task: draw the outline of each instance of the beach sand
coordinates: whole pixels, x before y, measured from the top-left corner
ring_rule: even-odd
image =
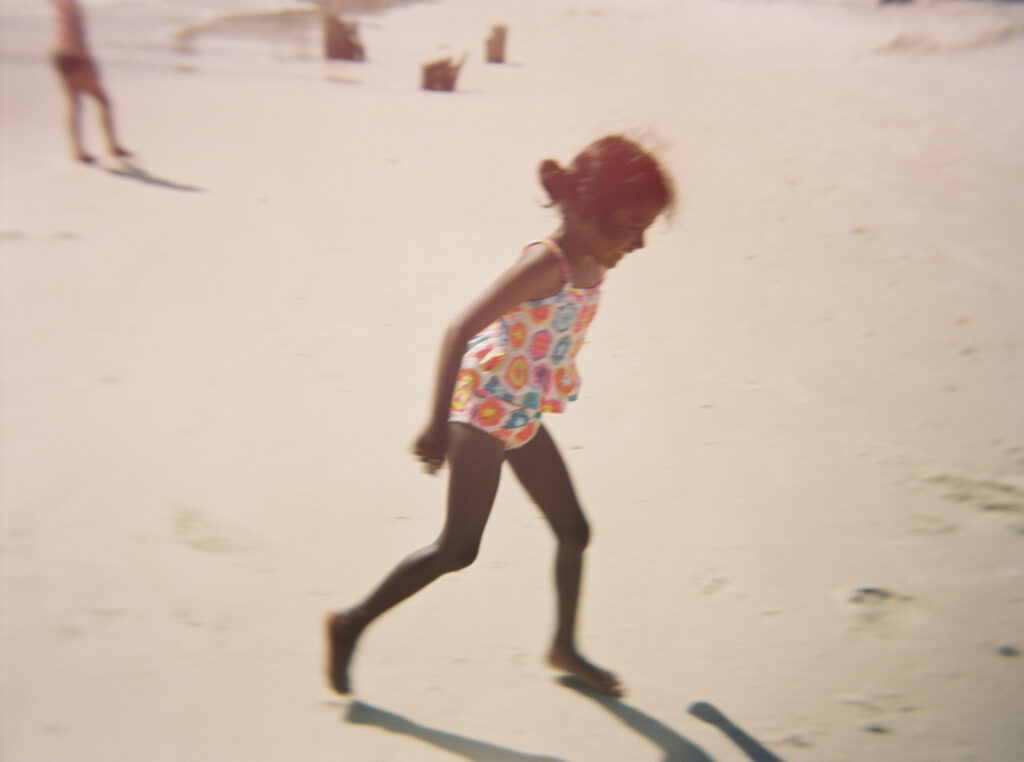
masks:
[[[44,57],[50,31],[43,4],[6,0],[0,7],[0,252],[2,292],[2,682],[0,757],[15,762],[235,760],[374,761],[876,760],[1009,762],[1024,748],[1024,207],[1024,7],[1018,4],[615,0],[439,0],[358,16],[367,62],[322,62],[315,29],[195,33],[183,53],[175,33],[211,20],[179,3],[89,3],[92,40],[131,162],[80,166],[68,157],[59,90]],[[589,140],[618,130],[648,138],[676,178],[682,204],[607,280],[602,308],[581,357],[582,398],[548,425],[564,450],[594,529],[580,623],[584,652],[621,675],[630,692],[623,702],[601,701],[562,684],[542,664],[554,617],[551,535],[510,474],[503,483],[476,565],[441,580],[373,625],[355,657],[355,698],[333,696],[323,680],[322,614],[357,600],[404,554],[432,540],[441,522],[445,480],[424,475],[407,451],[426,416],[434,359],[444,324],[531,241],[555,228],[535,175],[541,158],[567,160]],[[420,63],[470,51],[455,94],[418,90]],[[509,24],[508,64],[485,65],[482,40],[493,23]],[[101,148],[91,106],[84,118],[88,145]]]

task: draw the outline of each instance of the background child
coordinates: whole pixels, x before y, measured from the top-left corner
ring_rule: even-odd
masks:
[[[132,154],[118,144],[115,135],[110,101],[100,83],[98,69],[88,49],[86,38],[83,14],[76,0],[53,0],[56,16],[56,37],[51,54],[51,60],[58,73],[68,103],[68,129],[74,157],[81,162],[91,162],[95,159],[83,149],[80,136],[80,94],[85,93],[95,98],[101,110],[101,122],[111,155],[124,157]]]
[[[550,237],[526,246],[519,259],[453,321],[443,336],[429,421],[412,449],[432,474],[447,461],[450,467],[446,520],[438,539],[404,559],[362,603],[327,617],[330,685],[339,693],[349,693],[348,664],[358,638],[369,622],[442,575],[472,564],[497,491],[502,464],[506,461],[552,527],[557,540],[556,562],[557,627],[548,655],[549,664],[606,694],[620,696],[624,690],[615,675],[588,662],[577,650],[575,633],[584,551],[589,541],[589,528],[559,450],[541,420],[545,412],[561,412],[578,394],[580,381],[575,361],[598,304],[602,279],[627,253],[643,247],[645,230],[674,202],[671,181],[653,157],[627,138],[610,135],[587,146],[566,169],[548,158],[540,166],[540,181],[561,214],[561,225]]]

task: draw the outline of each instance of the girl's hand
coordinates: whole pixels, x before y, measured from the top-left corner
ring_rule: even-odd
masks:
[[[447,445],[447,428],[445,423],[439,424],[430,424],[415,441],[413,447],[413,453],[417,459],[424,463],[426,472],[432,475],[443,466],[446,457]]]

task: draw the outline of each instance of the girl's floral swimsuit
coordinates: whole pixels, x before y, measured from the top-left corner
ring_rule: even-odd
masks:
[[[575,359],[584,341],[586,331],[596,312],[600,294],[600,283],[590,288],[579,288],[572,285],[569,267],[564,253],[554,241],[544,239],[538,242],[545,244],[558,260],[564,283],[562,290],[549,298],[527,301],[505,314],[470,340],[459,371],[451,405],[449,420],[474,426],[502,440],[509,450],[529,443],[536,432],[543,412],[563,412],[568,402],[577,399],[580,385]]]

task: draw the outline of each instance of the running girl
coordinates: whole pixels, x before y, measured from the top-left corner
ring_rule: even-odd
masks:
[[[539,165],[540,181],[561,215],[561,225],[549,237],[526,246],[519,259],[456,318],[445,332],[437,368],[433,401],[427,425],[414,443],[413,452],[432,474],[447,461],[450,467],[446,520],[437,540],[407,557],[359,605],[327,615],[328,671],[331,686],[341,694],[350,693],[348,666],[358,638],[372,621],[440,576],[472,564],[497,491],[502,465],[506,461],[550,524],[557,541],[556,560],[557,624],[547,663],[607,695],[622,696],[623,688],[616,676],[583,658],[576,646],[576,623],[584,554],[590,532],[561,454],[542,421],[544,413],[559,413],[579,394],[580,380],[575,360],[596,312],[603,278],[625,255],[644,246],[644,232],[674,202],[671,181],[655,159],[635,143],[620,136],[608,136],[589,145],[565,168],[549,158]]]

